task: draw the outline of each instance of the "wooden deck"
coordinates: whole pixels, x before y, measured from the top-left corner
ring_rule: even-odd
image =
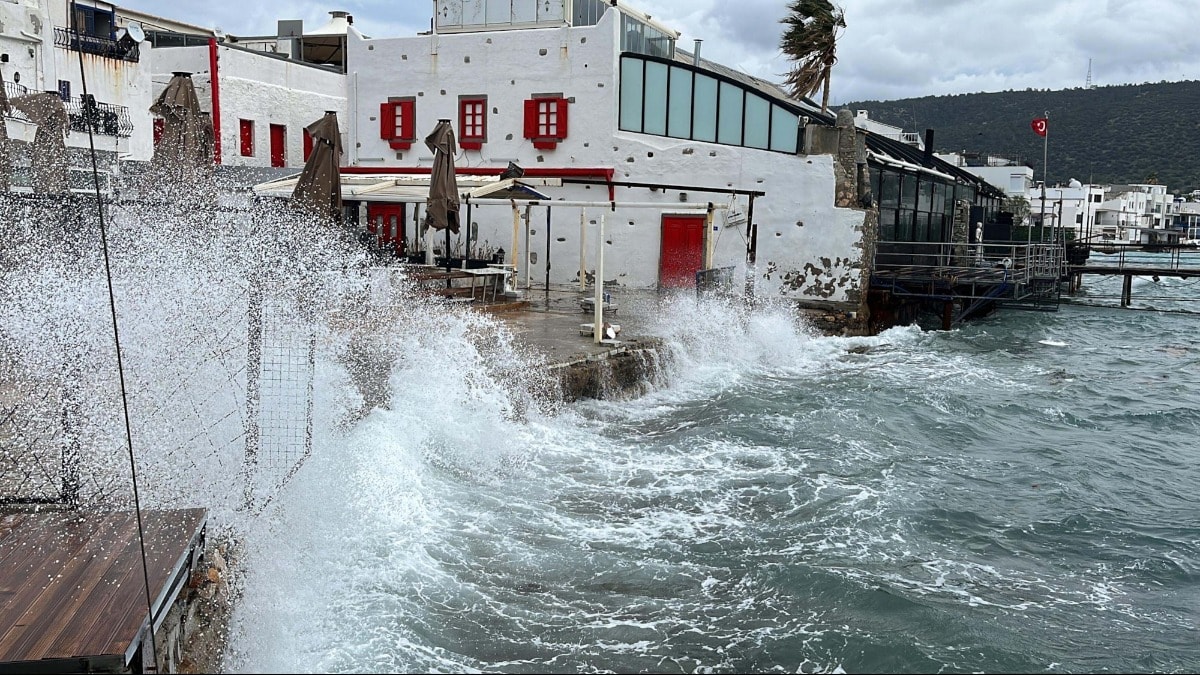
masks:
[[[75,511],[51,511],[38,513],[14,513],[0,516],[0,672],[43,672],[141,670],[139,647],[148,642],[147,610],[136,516],[131,512],[89,514]],[[198,509],[142,511],[147,565],[156,627],[163,620],[203,553],[207,510]]]

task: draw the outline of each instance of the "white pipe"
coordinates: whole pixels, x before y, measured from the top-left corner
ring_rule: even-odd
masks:
[[[704,203],[629,202],[591,201],[569,200],[530,200],[522,202],[528,206],[557,206],[580,207],[594,207],[609,208],[614,206],[618,208],[647,208],[658,209],[666,213],[680,212],[705,211],[710,207]],[[511,200],[502,198],[472,198],[471,202],[476,205],[509,205]],[[729,209],[728,205],[712,205],[713,210],[722,210]],[[418,201],[415,197],[411,201]]]
[[[606,214],[602,213],[599,224],[599,236],[597,240],[597,262],[596,279],[594,295],[594,344],[600,344],[603,338],[603,285],[604,245]]]
[[[705,222],[705,246],[704,269],[713,269],[713,262],[715,243],[715,238],[713,230],[714,214],[714,210],[710,208],[707,212]]]
[[[512,285],[515,290],[517,281],[519,245],[519,226],[520,218],[519,209],[515,201],[511,201],[513,218],[512,241],[509,260],[513,266],[512,275]]]
[[[586,291],[586,209],[581,209],[580,216],[580,232],[579,255],[579,283],[581,292]]]

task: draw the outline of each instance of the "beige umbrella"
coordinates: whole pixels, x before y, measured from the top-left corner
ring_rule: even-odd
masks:
[[[164,118],[163,131],[155,147],[151,164],[157,171],[157,176],[178,179],[194,178],[198,169],[207,168],[213,159],[210,151],[206,156],[206,136],[204,119],[190,74],[176,71],[168,84],[150,108],[151,112]]]
[[[425,140],[425,144],[434,154],[429,195],[427,202],[427,215],[429,226],[439,230],[446,229],[456,235],[459,231],[459,207],[460,201],[453,158],[458,153],[454,134],[448,119],[441,119],[434,130]],[[445,257],[450,258],[450,253],[447,249]]]
[[[313,140],[312,150],[292,194],[292,204],[296,207],[334,221],[340,220],[342,209],[340,177],[340,163],[342,155],[342,147],[336,113],[328,110],[323,117],[305,128]]]
[[[59,92],[40,92],[14,98],[10,101],[11,106],[22,112],[37,126],[31,150],[32,187],[35,193],[58,194],[68,192],[68,165],[65,138],[68,122],[67,112]]]
[[[11,147],[7,132],[6,123],[0,118],[0,192],[8,192],[10,188],[10,183],[12,168]],[[0,72],[0,116],[6,116],[12,111],[9,103],[3,79],[2,72]]]

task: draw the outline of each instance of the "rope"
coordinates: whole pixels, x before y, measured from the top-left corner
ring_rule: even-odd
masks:
[[[153,604],[151,597],[143,521],[137,479],[136,463],[133,448],[129,410],[113,285],[107,236],[94,141],[93,121],[88,104],[88,91],[82,50],[78,50],[85,120],[87,128],[99,224],[113,331],[130,469],[139,543],[152,654],[152,670],[157,672],[157,649],[155,635]]]

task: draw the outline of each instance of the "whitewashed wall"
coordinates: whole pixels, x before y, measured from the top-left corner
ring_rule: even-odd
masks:
[[[346,75],[265,55],[218,45],[218,57],[222,161],[224,165],[270,167],[270,124],[286,125],[286,166],[296,168],[303,168],[303,128],[322,117],[327,109],[337,111],[343,137],[343,146],[348,149]],[[209,47],[173,47],[155,49],[154,97],[158,95],[177,71],[190,72],[203,110],[212,112]],[[239,119],[253,120],[255,132],[254,155],[246,158],[240,154]]]
[[[442,117],[451,119],[457,132],[459,95],[488,95],[488,141],[480,151],[463,151],[455,162],[460,167],[504,167],[510,159],[527,168],[615,168],[616,180],[766,191],[766,196],[755,200],[754,217],[759,226],[756,293],[811,300],[846,302],[859,290],[863,212],[834,208],[833,157],[801,156],[617,131],[619,46],[617,13],[611,10],[597,26],[503,31],[371,40],[349,39],[348,50],[354,96],[356,163],[364,167],[431,166],[433,157],[420,141]],[[619,207],[609,212],[604,279],[637,288],[657,287],[660,232],[660,212]],[[536,93],[560,93],[571,99],[568,137],[553,150],[537,150],[523,135],[523,101]],[[553,210],[551,283],[567,283],[578,279],[579,208],[564,207]],[[379,135],[379,104],[391,96],[416,96],[417,141],[409,151],[393,151]],[[714,265],[737,267],[740,280],[747,253],[743,227],[719,230]],[[473,214],[481,240],[508,242],[511,237],[511,217],[494,207]],[[643,189],[618,189],[618,200],[662,203],[664,212],[680,206],[679,191],[653,192]],[[532,251],[539,254],[530,272],[536,281],[545,278],[545,211],[534,215]],[[555,198],[607,200],[605,187],[555,190]],[[728,196],[688,191],[687,201],[728,201]],[[827,275],[817,291],[814,278]]]
[[[98,102],[127,107],[134,127],[130,138],[95,135],[97,150],[119,153],[122,159],[149,159],[152,148],[152,129],[139,116],[150,104],[150,59],[147,49],[143,49],[138,63],[83,53],[81,70],[79,52],[55,47],[54,27],[67,27],[66,3],[39,0],[34,2],[0,2],[0,51],[9,55],[9,61],[0,65],[6,82],[16,82],[32,92],[58,90],[58,80],[69,80],[72,97],[84,94],[84,75],[88,90]],[[15,139],[23,140],[33,132],[33,126],[10,120],[9,125]],[[82,132],[67,135],[67,146],[77,148],[89,148],[88,136]]]

